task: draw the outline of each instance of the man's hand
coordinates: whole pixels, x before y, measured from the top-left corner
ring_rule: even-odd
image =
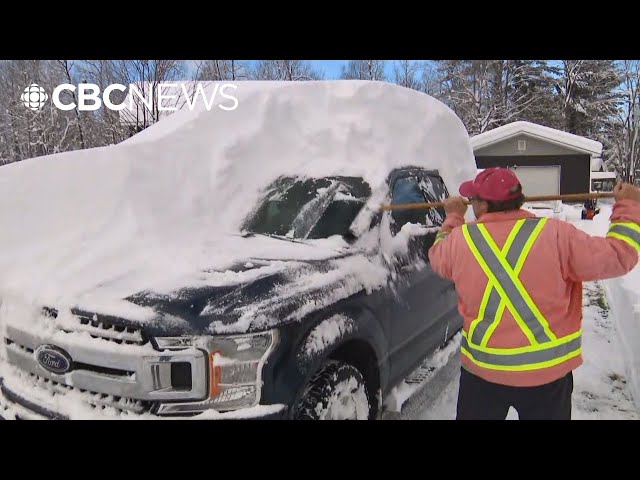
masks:
[[[444,206],[446,214],[448,215],[452,213],[457,213],[464,217],[468,207],[465,201],[462,197],[450,197],[444,201]]]
[[[640,189],[630,184],[626,183],[618,183],[614,189],[614,196],[617,201],[627,199],[635,201],[640,203]]]

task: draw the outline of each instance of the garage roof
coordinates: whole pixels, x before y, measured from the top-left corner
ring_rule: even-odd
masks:
[[[594,156],[600,156],[603,148],[602,143],[580,136],[537,124],[523,121],[518,121],[496,128],[475,136],[471,137],[471,143],[474,150],[488,146],[520,134],[525,134],[539,139],[545,141],[588,153]]]

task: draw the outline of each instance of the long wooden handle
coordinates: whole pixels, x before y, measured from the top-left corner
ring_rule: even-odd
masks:
[[[525,202],[540,201],[567,200],[581,200],[595,198],[613,198],[615,194],[608,192],[600,192],[596,193],[567,194],[559,195],[551,195],[533,196],[525,197]],[[423,209],[444,206],[444,202],[420,202],[418,203],[390,204],[381,205],[383,210],[395,210],[418,209]],[[468,205],[472,203],[469,200],[464,201]]]

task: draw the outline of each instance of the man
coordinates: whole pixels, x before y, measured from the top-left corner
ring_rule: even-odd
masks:
[[[581,334],[582,314],[582,282],[605,279],[627,274],[637,263],[640,250],[640,190],[628,184],[617,184],[610,226],[606,237],[592,237],[567,222],[536,216],[522,208],[524,197],[519,180],[510,169],[488,168],[460,186],[459,193],[471,201],[476,220],[465,224],[466,202],[460,197],[449,198],[445,203],[446,218],[428,255],[435,273],[454,282],[459,298],[458,308],[464,320],[462,344],[462,362],[456,419],[505,419],[510,407],[516,408],[520,419],[571,419],[572,371],[582,364]]]

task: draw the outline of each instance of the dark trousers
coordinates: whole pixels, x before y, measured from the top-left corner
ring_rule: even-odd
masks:
[[[564,377],[548,384],[532,387],[516,387],[497,384],[489,382],[477,376],[462,368],[460,378],[457,408],[457,420],[504,420],[511,406],[517,411],[519,420],[571,420],[571,415],[573,384],[573,376],[571,372]]]

